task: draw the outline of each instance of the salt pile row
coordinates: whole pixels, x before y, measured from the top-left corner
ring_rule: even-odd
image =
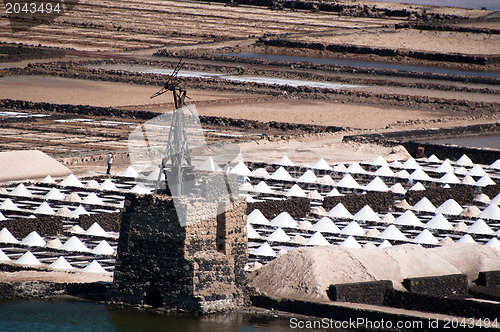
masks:
[[[34,254],[28,251],[12,263],[24,266],[30,266],[34,267],[39,266],[43,266],[44,264],[38,260]],[[59,256],[55,261],[47,266],[49,269],[58,270],[68,270],[73,271],[77,270],[62,256]],[[109,273],[101,265],[98,261],[92,260],[87,266],[82,269],[79,269],[80,272],[87,273]],[[10,262],[11,260],[0,248],[0,262]]]

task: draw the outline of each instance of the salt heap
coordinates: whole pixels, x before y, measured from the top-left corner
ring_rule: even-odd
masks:
[[[275,164],[283,166],[294,166],[295,164],[291,161],[289,157],[285,156],[284,156]]]
[[[75,192],[73,192],[69,194],[64,198],[64,201],[69,202],[82,202],[82,200],[80,196]]]
[[[472,176],[482,177],[482,176],[486,175],[486,173],[481,166],[476,164],[468,171],[467,175]]]
[[[33,246],[37,246],[42,247],[46,245],[46,243],[43,239],[36,231],[33,231],[27,235],[20,243],[24,245],[32,247]]]
[[[67,261],[63,256],[59,256],[56,261],[55,261],[47,267],[54,270],[71,270],[75,268],[69,263]]]
[[[249,183],[251,182],[246,182],[242,184],[237,188],[241,191],[249,191],[253,190],[253,186]]]
[[[339,244],[339,247],[346,248],[361,248],[361,246],[356,240],[353,236],[348,236],[343,242]]]
[[[29,251],[28,251],[15,261],[16,264],[20,265],[33,266],[42,265],[42,263]]]
[[[275,192],[263,181],[260,181],[257,185],[253,187],[253,191],[255,192],[264,193],[271,193]]]
[[[316,175],[309,169],[306,172],[297,179],[297,182],[313,183],[317,181],[318,179]]]
[[[426,161],[429,163],[438,163],[442,161],[438,158],[438,157],[433,154],[429,157],[428,157]]]
[[[330,197],[342,196],[344,195],[340,193],[337,189],[338,188],[335,188],[333,189],[325,196]]]
[[[80,241],[80,239],[75,236],[73,236],[67,240],[61,247],[60,249],[68,251],[83,252],[87,252],[91,251]]]
[[[115,252],[115,250],[111,247],[107,241],[103,240],[101,241],[100,241],[96,247],[91,250],[92,255],[93,254],[100,255],[113,255]]]
[[[249,275],[249,286],[254,287],[260,292],[272,297],[328,301],[328,296],[326,291],[331,284],[336,284],[384,280],[391,280],[395,289],[403,291],[402,281],[406,278],[449,275],[466,273],[470,282],[477,278],[478,270],[489,271],[500,268],[500,252],[486,246],[454,244],[444,247],[426,248],[413,244],[404,244],[383,249],[371,248],[354,249],[335,246],[315,247],[311,248],[301,247],[295,249],[265,265],[256,272]]]
[[[230,173],[235,174],[242,176],[247,176],[251,174],[251,172],[245,164],[241,161],[233,167],[230,172]]]
[[[247,224],[247,235],[248,239],[260,239],[261,237],[255,230],[251,225],[252,224]]]
[[[468,234],[467,234],[463,236],[456,242],[459,243],[476,243],[476,241]]]
[[[271,220],[270,225],[274,226],[283,227],[288,227],[293,228],[297,226],[297,222],[286,212],[281,212],[280,214]]]
[[[494,234],[494,231],[481,219],[477,219],[466,231],[467,233],[480,234]]]
[[[460,216],[469,217],[476,217],[480,215],[481,211],[477,206],[466,206],[460,215]]]
[[[496,250],[500,251],[500,241],[496,238],[491,238],[485,245]],[[1,253],[0,255],[1,256]],[[1,261],[1,258],[0,259]]]
[[[47,242],[45,246],[48,248],[58,249],[59,248],[63,245],[62,244],[60,240],[56,238],[48,241]]]
[[[56,184],[56,181],[49,175],[47,175],[41,182],[41,183],[52,184]]]
[[[83,187],[83,185],[74,174],[70,174],[59,183],[60,186],[67,187],[65,186],[74,187]]]
[[[416,184],[412,186],[409,190],[416,191],[422,191],[427,189],[421,184],[423,183],[417,182]]]
[[[132,166],[128,166],[126,170],[119,174],[119,176],[124,177],[135,178],[139,176],[139,174]]]
[[[4,262],[9,261],[11,260],[0,248],[0,262]]]
[[[266,169],[262,168],[257,168],[259,169],[256,169],[251,172],[251,176],[261,178],[268,179],[270,176]]]
[[[306,193],[296,184],[294,184],[286,193],[285,195],[289,197],[291,196],[296,197],[306,197]]]
[[[402,179],[407,179],[410,175],[406,170],[402,170],[400,171],[395,173],[395,176]]]
[[[388,164],[386,160],[381,156],[377,156],[369,165],[376,166],[388,167]]]
[[[45,199],[52,200],[64,200],[65,196],[65,195],[60,192],[57,188],[52,188],[44,197]]]
[[[99,185],[98,189],[101,190],[106,191],[104,190],[113,191],[118,191],[118,189],[114,183],[113,183],[111,179],[107,179],[100,185]]]
[[[318,232],[327,233],[340,233],[340,229],[335,225],[331,219],[327,217],[323,217],[317,222],[312,226],[311,230]]]
[[[428,229],[425,229],[414,238],[413,241],[415,243],[422,244],[437,245],[439,242]]]
[[[7,219],[0,211],[0,221],[7,220]]]
[[[433,213],[436,209],[436,208],[428,198],[424,197],[418,201],[412,208],[412,210],[422,212],[429,212]]]
[[[273,233],[268,236],[266,240],[269,242],[286,242],[290,241],[290,237],[285,233],[281,227],[278,227]]]
[[[417,169],[407,178],[411,181],[430,181],[431,179],[431,178],[425,171],[420,168],[418,169]]]
[[[333,185],[335,182],[331,177],[330,175],[325,175],[317,179],[317,183],[322,184],[329,185]]]
[[[388,189],[394,193],[403,195],[407,192],[401,184],[402,183],[397,183],[395,184]]]
[[[365,221],[380,221],[380,217],[373,211],[369,205],[366,205],[356,213],[353,217],[354,220]]]
[[[353,174],[363,174],[367,172],[356,162],[353,162],[345,171],[345,172]]]
[[[259,248],[251,250],[251,254],[258,256],[272,257],[276,257],[276,253],[271,247],[268,242],[264,242]]]
[[[411,210],[407,210],[400,216],[394,221],[394,224],[400,225],[411,226],[423,226],[423,224],[415,215]]]
[[[445,174],[439,179],[438,180],[439,183],[450,184],[457,184],[462,182],[451,172],[448,172]]]
[[[91,193],[86,197],[84,198],[82,202],[86,204],[100,205],[104,205],[104,203],[95,193]]]
[[[449,229],[453,229],[453,227],[449,221],[445,218],[443,214],[439,213],[438,212],[431,220],[426,223],[424,227],[434,229],[439,229],[444,230]]]
[[[489,197],[483,193],[479,193],[481,194],[476,195],[473,200],[474,202],[478,202],[482,203],[487,204],[491,201]]]
[[[285,181],[291,181],[295,179],[286,171],[286,169],[281,166],[270,176],[270,179],[274,180]]]
[[[336,205],[327,213],[327,216],[340,219],[351,219],[354,217],[353,216],[345,207],[342,203],[339,203]]]
[[[402,167],[400,168],[413,170],[420,169],[421,167],[416,160],[412,157],[409,157],[401,166]]]
[[[84,234],[94,236],[103,237],[107,237],[108,235],[106,231],[96,222],[94,222],[87,230]]]
[[[44,202],[34,210],[34,213],[37,214],[54,215],[55,213],[55,212],[50,206],[47,202]]]
[[[382,233],[378,236],[380,239],[393,240],[406,241],[408,240],[406,236],[394,225],[389,225],[385,230],[381,232]]]
[[[492,205],[490,204],[496,205],[500,205],[500,193],[498,194],[493,198],[490,200],[489,204]]]
[[[330,244],[323,236],[320,232],[316,232],[308,239],[302,244],[305,246],[319,246],[330,245]]]
[[[472,166],[473,164],[473,163],[469,157],[465,154],[464,154],[456,161],[456,165],[461,166]]]
[[[0,232],[0,243],[19,243],[19,242],[11,233],[5,226]]]
[[[390,190],[389,189],[382,179],[381,180],[377,175],[371,182],[365,186],[365,190],[370,191],[386,192]]]
[[[476,183],[476,181],[470,176],[466,176],[462,179],[461,183],[463,184],[470,185],[475,185]]]
[[[311,168],[315,169],[326,170],[332,170],[332,167],[322,158],[320,158]]]
[[[352,189],[356,189],[361,187],[356,181],[350,174],[346,174],[341,180],[337,182],[336,186],[338,187]]]
[[[152,192],[150,191],[152,190],[148,189],[141,184],[136,184],[132,189],[131,187],[130,192],[140,194],[148,194]]]
[[[337,165],[333,167],[333,170],[337,172],[344,172],[346,169],[345,165],[341,163],[337,164]]]
[[[93,260],[93,261],[86,266],[86,267],[81,270],[81,272],[88,273],[107,273],[107,271],[95,260]]]
[[[434,170],[435,172],[440,173],[453,173],[454,169],[452,165],[446,160],[441,164],[441,165]]]
[[[10,192],[10,195],[24,197],[31,197],[33,196],[29,190],[23,185],[25,184],[20,183],[17,187]]]
[[[90,213],[86,211],[86,210],[83,206],[79,205],[68,217],[73,218],[77,218],[81,215],[90,215]]]
[[[391,223],[396,219],[393,215],[393,214],[389,212],[383,216],[381,220],[381,222],[387,223]]]
[[[198,166],[194,168],[197,170],[204,171],[209,171],[213,172],[218,171],[222,171],[222,170],[215,162],[212,157],[210,157],[207,159],[202,163]]]
[[[494,162],[488,167],[489,169],[500,170],[500,159],[498,159]]]
[[[95,180],[90,180],[86,182],[84,187],[90,189],[98,189],[99,187],[99,183]]]
[[[247,217],[247,223],[254,224],[258,224],[265,225],[269,224],[269,222],[265,216],[264,216],[260,210],[256,209],[254,209]]]
[[[353,221],[344,227],[340,233],[346,235],[352,235],[361,236],[365,235],[365,230],[355,221]]]
[[[377,248],[380,249],[384,249],[392,246],[392,245],[388,240],[384,240],[381,244],[379,244]]]
[[[449,199],[443,203],[437,208],[435,212],[437,213],[441,213],[445,215],[460,215],[460,214],[463,210],[463,208],[453,199]]]
[[[383,166],[381,166],[378,170],[374,172],[374,175],[378,176],[387,177],[394,177],[395,175],[395,173],[388,167],[390,166],[385,165]]]
[[[494,185],[496,184],[487,174],[483,176],[476,182],[475,186],[476,185],[477,186],[484,187],[490,185]]]
[[[319,200],[323,200],[323,196],[316,190],[314,190],[307,193],[307,197],[311,199]]]
[[[162,172],[160,177],[160,174],[161,171],[159,167],[156,167],[146,178],[146,180],[154,181],[158,181],[159,176],[160,178],[160,181],[165,181],[165,174],[163,173]],[[197,167],[196,169],[198,169]],[[204,168],[203,170],[205,170]]]

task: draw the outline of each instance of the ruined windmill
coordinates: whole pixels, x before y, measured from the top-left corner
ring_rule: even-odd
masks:
[[[186,98],[190,99],[186,94],[186,90],[179,86],[179,80],[177,76],[180,70],[184,64],[181,59],[178,63],[165,84],[164,87],[150,97],[151,99],[161,95],[172,90],[175,107],[173,111],[172,118],[167,143],[161,164],[156,187],[156,192],[158,192],[161,186],[161,178],[163,173],[169,179],[170,187],[166,182],[167,194],[180,196],[183,192],[184,175],[187,170],[192,170],[190,151],[188,145],[185,109],[189,110],[199,124],[199,118],[189,107],[185,102]]]

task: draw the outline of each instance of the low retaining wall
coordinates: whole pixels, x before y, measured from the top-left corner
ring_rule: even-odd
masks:
[[[393,290],[392,280],[382,280],[380,281],[374,281],[353,283],[337,284],[333,284],[328,288],[327,293],[330,300],[335,301],[361,303],[380,305],[384,305],[386,298]]]
[[[33,282],[15,283],[0,283],[0,301],[7,300],[38,298],[44,298],[52,296],[68,295],[75,296],[85,299],[95,301],[106,301],[109,299],[107,293],[111,283],[102,282],[82,283],[58,283],[38,281],[31,281]]]
[[[403,286],[411,293],[416,293],[442,297],[451,296],[465,296],[468,291],[468,280],[466,275],[462,274],[456,274],[454,275],[436,276],[428,277],[408,278],[403,280]]]
[[[500,271],[489,271],[485,272],[480,272],[478,276],[478,278],[476,282],[477,285],[500,290]]]

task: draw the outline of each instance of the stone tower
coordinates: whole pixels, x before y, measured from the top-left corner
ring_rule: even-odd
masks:
[[[246,226],[246,201],[235,202],[229,197],[187,197],[175,198],[165,195],[149,195],[127,194],[125,200],[125,210],[122,217],[112,297],[117,301],[130,304],[146,304],[155,307],[163,307],[198,312],[211,312],[229,309],[244,303],[245,297],[243,289],[247,283],[244,268],[248,258]],[[185,214],[180,216],[178,210]]]

